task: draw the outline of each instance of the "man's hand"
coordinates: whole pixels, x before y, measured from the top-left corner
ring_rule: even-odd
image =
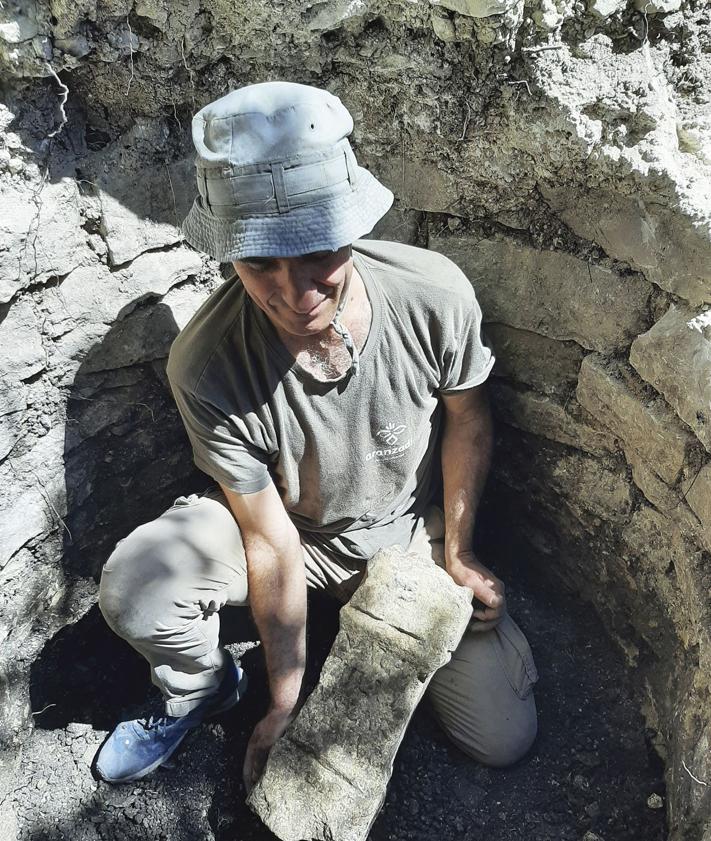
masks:
[[[296,715],[296,709],[284,710],[270,709],[266,716],[257,724],[251,736],[247,747],[243,769],[243,780],[247,795],[249,793],[263,772],[270,750],[278,739],[285,731]]]
[[[469,626],[472,631],[479,632],[489,630],[497,625],[506,613],[505,590],[503,582],[494,575],[489,569],[479,562],[472,550],[458,553],[447,558],[446,566],[447,570],[456,583],[470,588],[473,592],[474,598],[483,604],[483,608],[474,610],[472,616],[473,620]]]
[[[248,793],[262,772],[270,750],[295,715],[305,669],[307,600],[305,569],[299,534],[289,517],[274,484],[270,483],[264,490],[249,494],[237,494],[224,486],[223,490],[240,528],[246,555],[250,606],[264,649],[271,701],[267,714],[256,726],[248,744],[243,770],[245,787]]]

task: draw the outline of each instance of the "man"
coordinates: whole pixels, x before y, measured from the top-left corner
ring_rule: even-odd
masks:
[[[270,749],[296,714],[304,670],[307,587],[326,589],[344,603],[357,587],[369,559],[381,548],[397,544],[427,553],[478,599],[470,628],[450,662],[435,674],[428,690],[434,711],[450,738],[469,754],[492,765],[506,765],[524,755],[536,733],[536,713],[531,689],[537,678],[528,642],[506,612],[503,584],[474,557],[471,547],[476,511],[489,466],[492,434],[484,384],[494,360],[480,336],[481,314],[471,285],[451,261],[433,252],[394,243],[359,241],[389,209],[393,195],[356,161],[347,139],[354,125],[341,101],[324,90],[277,81],[241,88],[204,107],[193,120],[199,195],[183,226],[187,241],[221,261],[231,261],[237,275],[213,293],[174,342],[167,367],[171,387],[191,441],[196,464],[219,484],[201,497],[180,498],[165,514],[120,541],[103,570],[99,604],[110,626],[144,655],[166,700],[165,716],[120,724],[100,752],[96,767],[105,779],[116,782],[143,777],[167,759],[191,727],[238,702],[246,678],[218,643],[219,609],[226,604],[249,605],[263,642],[271,704],[249,740],[243,771],[247,791],[258,778]],[[441,477],[444,511],[431,506]]]

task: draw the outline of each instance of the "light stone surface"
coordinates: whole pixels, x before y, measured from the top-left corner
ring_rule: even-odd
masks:
[[[380,551],[368,564],[366,577],[340,615],[340,629],[316,687],[285,734],[272,749],[263,776],[247,798],[250,806],[282,841],[304,841],[308,839],[364,841],[383,803],[395,756],[406,727],[435,670],[448,662],[471,618],[471,591],[454,583],[450,576],[429,559],[395,547]]]
[[[99,196],[103,234],[107,243],[110,262],[114,265],[121,265],[146,251],[171,245],[182,240],[182,235],[177,227],[186,214],[196,193],[193,157],[187,159],[127,176],[116,173],[101,179]]]
[[[143,300],[149,296],[158,298],[164,295],[176,284],[201,270],[203,263],[200,254],[185,246],[180,245],[169,250],[153,251],[142,254],[124,268],[112,271],[102,264],[80,267],[69,274],[58,289],[48,292],[49,315],[51,323],[74,327],[78,325],[99,323],[110,324],[125,316]]]
[[[7,318],[0,322],[0,345],[2,352],[0,359],[0,378],[7,380],[11,378],[16,381],[28,378],[42,370],[46,365],[46,354],[43,346],[40,325],[41,318],[31,299],[24,298],[10,308]]]
[[[600,18],[606,18],[625,8],[627,4],[627,0],[589,0],[588,5],[589,11]]]
[[[578,402],[624,442],[625,448],[635,449],[641,456],[666,483],[672,484],[676,481],[686,461],[688,451],[693,447],[695,439],[686,426],[682,424],[665,401],[645,394],[632,369],[623,363],[593,353],[583,360],[577,391]]]
[[[711,452],[711,356],[711,310],[705,310],[700,313],[683,306],[672,305],[662,318],[633,342],[630,352],[630,361],[640,376],[661,393],[679,416],[690,427],[707,450]]]
[[[628,263],[662,288],[686,299],[696,305],[711,300],[711,234],[706,226],[692,224],[666,207],[638,198],[592,189],[586,195],[573,197],[569,191],[558,188],[542,187],[542,193],[565,222],[579,235],[598,243],[611,256]]]
[[[634,0],[633,4],[635,8],[648,14],[667,13],[677,11],[681,6],[681,0]]]
[[[467,275],[474,287],[487,320],[499,322],[561,340],[573,340],[587,349],[601,350],[626,346],[648,323],[647,306],[651,288],[646,282],[635,277],[622,278],[612,271],[585,262],[571,255],[558,252],[542,252],[509,240],[476,239],[465,236],[435,236],[430,238],[430,248],[452,258]]]
[[[503,14],[517,5],[520,0],[429,0],[435,6],[439,6],[466,16],[480,18]]]
[[[71,270],[91,260],[92,254],[86,245],[82,230],[79,209],[80,200],[76,183],[68,177],[56,183],[45,183],[37,186],[36,195],[28,194],[27,188],[3,178],[0,182],[0,257],[0,303],[8,301],[30,284],[46,281],[51,276],[68,274]]]

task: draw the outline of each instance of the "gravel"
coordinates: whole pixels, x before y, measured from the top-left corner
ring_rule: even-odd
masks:
[[[513,570],[507,578],[510,609],[530,639],[541,675],[536,694],[540,718],[540,735],[528,756],[511,769],[485,769],[448,743],[424,702],[417,710],[399,751],[386,802],[370,833],[371,841],[480,841],[639,841],[663,841],[665,836],[663,765],[651,748],[633,678],[590,608],[572,596],[551,592]],[[95,778],[92,766],[96,752],[116,721],[158,711],[157,690],[148,688],[148,671],[141,658],[109,631],[95,608],[82,621],[64,629],[47,645],[32,671],[32,701],[37,727],[25,747],[12,803],[18,830],[0,829],[0,840],[27,841],[265,841],[274,837],[245,806],[240,771],[246,743],[268,700],[262,650],[253,643],[232,643],[229,648],[241,659],[252,681],[246,697],[236,708],[188,736],[176,757],[146,780],[113,787]],[[312,687],[337,630],[337,607],[327,599],[316,595],[310,602],[308,682]],[[227,609],[223,614],[224,641],[257,638],[245,610]]]

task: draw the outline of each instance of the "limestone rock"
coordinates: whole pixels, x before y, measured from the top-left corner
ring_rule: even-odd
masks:
[[[33,308],[30,299],[26,298],[10,307],[7,316],[0,324],[0,346],[3,350],[0,362],[0,378],[25,379],[42,370],[46,364],[46,359],[39,327],[40,318]]]
[[[586,353],[577,343],[557,341],[530,331],[521,330],[498,323],[487,323],[485,327],[486,336],[495,353],[496,363],[493,373],[495,377],[505,377],[527,385],[545,394],[552,395],[567,396],[576,385],[581,362]]]
[[[476,18],[480,18],[503,14],[518,4],[519,0],[430,0],[433,6],[439,6],[462,15]]]
[[[448,662],[464,632],[471,614],[471,591],[455,584],[446,572],[427,559],[396,547],[379,552],[368,564],[366,578],[340,614],[340,630],[316,687],[291,726],[272,749],[264,774],[247,799],[250,806],[282,841],[309,839],[364,841],[383,802],[392,764],[408,722],[436,669]]]
[[[316,31],[330,31],[338,28],[354,18],[360,18],[369,11],[369,3],[365,0],[329,0],[329,2],[318,2],[311,5],[306,16],[308,29]]]
[[[627,4],[627,0],[589,0],[588,7],[588,11],[599,18],[606,18],[625,8]]]
[[[698,314],[685,307],[672,305],[665,315],[646,332],[635,340],[630,350],[630,361],[641,377],[661,392],[677,413],[694,432],[706,449],[711,453],[711,354],[711,309]]]
[[[703,648],[702,657],[708,671],[705,679],[711,682],[711,650],[709,646],[709,613],[708,596],[704,585],[702,552],[689,545],[682,532],[668,518],[650,506],[642,505],[633,515],[621,533],[626,554],[639,557],[643,563],[638,568],[640,589],[656,591],[678,631],[680,639],[686,648],[701,644]]]
[[[64,428],[56,427],[39,440],[23,457],[7,459],[0,467],[0,483],[6,487],[14,485],[15,493],[0,496],[0,567],[29,540],[55,525],[59,525],[58,517],[66,516],[66,495],[62,459]]]
[[[0,203],[3,209],[0,224],[0,302],[7,302],[26,286],[45,281],[48,277],[65,275],[78,266],[90,261],[93,256],[86,245],[82,230],[77,185],[69,179],[63,179],[56,183],[46,183],[38,188],[35,196],[26,188],[21,188],[11,183],[0,186]],[[10,260],[5,256],[5,252],[13,256]]]
[[[570,191],[541,186],[541,191],[546,199],[572,229],[581,236],[598,243],[610,256],[628,263],[662,288],[697,305],[711,300],[711,233],[706,225],[696,223],[693,219],[658,204],[645,203],[642,199],[591,189],[581,196],[572,196]]]
[[[129,265],[117,271],[110,271],[103,265],[78,268],[69,274],[59,286],[51,307],[50,318],[55,324],[64,322],[69,315],[72,324],[98,323],[112,324],[148,296],[162,296],[175,284],[196,273],[202,268],[202,260],[199,254],[186,246],[179,246],[168,251],[150,252],[140,255]]]
[[[561,252],[539,251],[509,240],[476,239],[464,236],[431,236],[429,247],[452,258],[468,276],[478,295],[485,320],[500,322],[520,329],[533,331],[557,340],[572,340],[589,349],[606,350],[625,346],[647,326],[647,304],[651,287],[641,279],[634,277],[621,277],[611,270],[602,268]]]
[[[101,210],[102,232],[106,239],[111,265],[121,265],[147,251],[173,244],[183,239],[178,227],[187,213],[196,192],[193,158],[189,158],[171,165],[158,166],[136,174],[107,176],[101,180],[99,197]]]
[[[402,208],[433,212],[456,213],[459,207],[458,190],[455,185],[455,180],[450,173],[443,171],[436,161],[430,160],[420,155],[414,155],[406,151],[404,160],[394,157],[380,159],[366,154],[359,157],[377,176],[382,182],[392,190]]]
[[[552,467],[550,478],[552,488],[566,498],[568,504],[574,512],[588,512],[607,521],[621,523],[626,522],[632,509],[632,497],[630,485],[621,473],[606,468],[599,460],[576,453],[570,453],[558,459]]]
[[[457,40],[456,28],[452,20],[445,14],[433,12],[431,20],[434,33],[441,40],[445,42],[453,42]]]
[[[676,11],[681,8],[681,0],[634,0],[634,5],[637,10],[650,14],[663,13],[668,13]]]
[[[369,238],[395,241],[410,244],[415,244],[422,215],[419,211],[403,210],[395,205],[376,225]]]
[[[585,451],[594,454],[606,454],[617,450],[616,438],[614,434],[600,426],[574,401],[568,400],[565,406],[550,397],[531,391],[521,391],[501,383],[493,383],[491,389],[495,414],[503,421],[518,428]]]
[[[703,526],[711,536],[711,463],[708,462],[700,468],[698,472],[693,478],[685,494],[686,501],[701,522]]]
[[[594,354],[586,357],[582,363],[577,391],[578,400],[588,411],[623,440],[626,447],[634,448],[666,483],[672,484],[676,481],[695,439],[678,419],[665,401],[660,398],[649,397],[644,394],[640,384],[634,384],[634,373],[627,365]]]

